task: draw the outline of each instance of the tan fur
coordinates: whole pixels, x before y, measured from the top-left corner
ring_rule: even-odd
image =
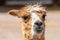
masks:
[[[23,19],[23,22],[21,22],[22,31],[24,38],[24,40],[45,40],[45,35],[44,37],[45,31],[42,32],[41,35],[34,35],[32,38],[31,31],[31,16],[30,18],[31,13],[30,15],[29,12],[28,13],[26,9],[30,7],[28,6],[29,7],[25,7],[19,10],[13,10],[9,11],[9,14],[14,16],[18,16],[16,17],[21,18],[26,15],[27,16],[29,16],[29,19],[25,21]],[[37,14],[41,19],[44,25],[45,25],[45,22],[42,18],[43,13],[41,12],[47,12],[44,10],[40,10],[38,13],[40,14]],[[39,6],[37,4],[33,6]],[[45,30],[45,29],[44,28],[44,30]]]

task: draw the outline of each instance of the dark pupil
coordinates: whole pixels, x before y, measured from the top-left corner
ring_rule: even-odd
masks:
[[[24,16],[23,18],[25,21],[28,17],[29,16]]]
[[[45,16],[47,15],[44,15],[42,16],[45,21]]]

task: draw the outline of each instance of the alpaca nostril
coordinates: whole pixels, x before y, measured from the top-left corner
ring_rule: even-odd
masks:
[[[35,25],[40,26],[42,25],[42,22],[37,21],[35,24]]]

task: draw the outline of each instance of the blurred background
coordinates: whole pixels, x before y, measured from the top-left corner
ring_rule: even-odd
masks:
[[[45,30],[46,28],[45,33],[45,39],[48,40],[60,40],[60,0],[0,0],[0,40],[23,40],[22,35],[20,24],[20,19],[16,17],[9,15],[8,11],[14,9],[21,9],[19,8],[26,6],[24,5],[29,5],[37,3],[37,2],[45,6],[46,6],[47,11],[46,22],[46,26]]]

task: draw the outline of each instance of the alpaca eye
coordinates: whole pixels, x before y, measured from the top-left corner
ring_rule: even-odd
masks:
[[[46,14],[41,17],[45,20]]]
[[[28,16],[23,16],[22,18],[25,20],[29,19],[28,18]]]

